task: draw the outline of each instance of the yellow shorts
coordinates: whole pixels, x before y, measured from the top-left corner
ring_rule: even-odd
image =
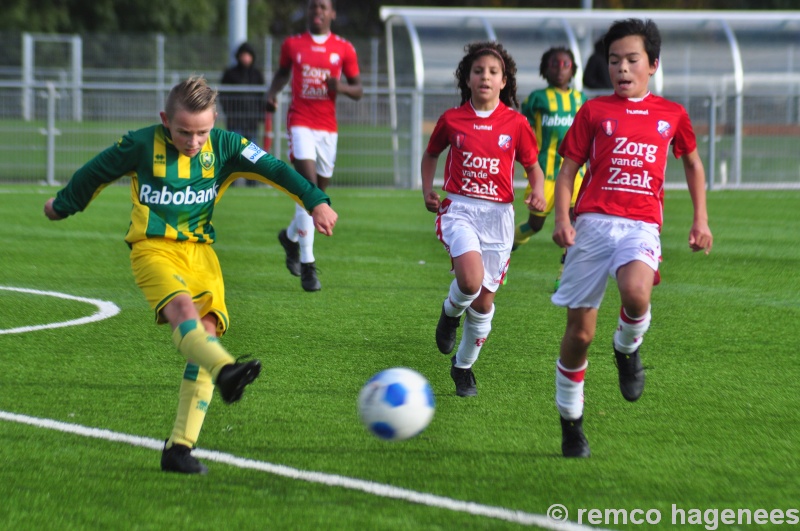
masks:
[[[228,315],[224,297],[224,285],[220,265],[215,252],[211,245],[157,238],[140,241],[133,244],[130,256],[131,264],[135,280],[156,315],[156,323],[161,324],[166,322],[161,312],[165,305],[180,294],[187,294],[191,296],[201,318],[210,313],[217,317],[217,335],[221,336],[229,327]]]
[[[546,217],[554,209],[555,181],[553,180],[545,180],[544,185],[544,194],[546,202],[545,210],[540,212],[536,211],[530,211],[531,215],[542,217]],[[583,179],[580,175],[576,175],[575,180],[573,194],[571,200],[571,206],[574,207],[580,187],[582,183]],[[531,187],[529,183],[525,191],[524,197],[527,198],[531,192]]]

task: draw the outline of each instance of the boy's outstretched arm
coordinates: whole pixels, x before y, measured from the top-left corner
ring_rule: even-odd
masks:
[[[682,157],[686,179],[694,210],[693,220],[688,241],[693,253],[704,249],[705,255],[710,253],[713,243],[713,236],[708,224],[708,216],[706,202],[706,178],[703,163],[696,149]]]

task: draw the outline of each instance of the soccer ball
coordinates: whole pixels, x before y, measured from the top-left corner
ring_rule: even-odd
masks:
[[[419,373],[409,368],[391,368],[379,372],[368,381],[361,390],[358,399],[358,409],[361,420],[369,432],[382,439],[395,441],[405,440],[415,436],[425,429],[433,417],[435,404],[432,390],[426,378]]]

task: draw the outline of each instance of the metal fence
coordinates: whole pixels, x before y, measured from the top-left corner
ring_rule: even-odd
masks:
[[[21,109],[24,87],[0,81],[0,182],[65,182],[77,168],[128,131],[157,122],[167,90],[157,85],[87,84],[80,87],[82,117],[76,121],[73,116],[76,94],[74,88],[49,82],[37,85],[32,89],[34,105],[31,120],[22,119]],[[797,94],[746,96],[744,100],[745,118],[741,176],[730,178],[736,148],[732,119],[737,102],[735,96],[683,92],[664,95],[684,105],[692,117],[711,187],[758,187],[791,188],[800,187],[800,125],[789,117],[796,116],[799,103]],[[349,186],[417,188],[419,184],[416,177],[421,155],[412,140],[421,134],[424,145],[439,115],[460,101],[455,90],[431,90],[421,93],[408,89],[398,90],[393,94],[384,89],[366,89],[364,98],[357,103],[341,97],[337,105],[340,127],[339,150],[334,183]],[[284,92],[272,123],[274,138],[271,151],[278,159],[286,156],[285,117],[289,94]],[[668,166],[667,184],[671,187],[683,186],[682,165],[675,161]],[[396,104],[397,123],[392,128],[391,109],[393,100]],[[264,87],[234,86],[227,90],[252,90]],[[263,143],[265,131],[262,126],[255,141]],[[217,125],[225,128],[225,115],[222,111]],[[423,118],[421,124],[413,123],[420,112]]]
[[[103,45],[123,55],[122,46],[131,46],[132,40],[121,36],[117,41],[82,38],[82,56],[68,50],[77,42],[74,38],[45,40],[46,45],[60,46],[59,57],[41,57],[27,70],[22,66],[26,38],[18,36],[16,41],[0,33],[0,44],[18,43],[0,63],[0,182],[31,183],[63,183],[84,163],[128,131],[157,122],[168,90],[174,83],[192,73],[205,73],[214,85],[225,65],[225,53],[216,50],[215,60],[200,68],[190,60],[179,70],[166,52],[172,46],[156,37],[146,37],[151,54],[138,50],[136,55],[151,59],[119,59],[122,69],[86,59],[87,55],[102,58]],[[691,116],[712,188],[751,187],[800,188],[800,73],[748,78],[739,94],[717,76],[712,84],[693,76],[670,75],[662,95],[684,105]],[[359,44],[370,52],[359,51],[366,94],[359,103],[340,97],[336,106],[340,124],[339,147],[334,184],[349,186],[418,188],[421,151],[440,114],[460,101],[456,88],[388,88],[384,61],[378,55],[380,46],[373,41]],[[271,152],[278,157],[286,159],[285,116],[289,94],[284,92],[272,123],[274,136]],[[683,186],[682,164],[674,160],[668,167],[667,186]],[[265,87],[217,86],[228,91],[264,91]],[[520,100],[537,86],[520,86]],[[224,108],[216,125],[226,127]],[[265,132],[262,127],[255,139],[261,144]],[[201,46],[226,46],[222,41]],[[520,186],[525,183],[518,167]],[[732,171],[741,160],[741,171]]]

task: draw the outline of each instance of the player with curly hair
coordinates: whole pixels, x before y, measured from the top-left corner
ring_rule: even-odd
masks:
[[[537,160],[538,150],[535,136],[525,117],[516,111],[516,63],[502,45],[496,42],[479,42],[467,45],[455,75],[461,95],[461,105],[442,114],[435,127],[421,161],[422,191],[427,210],[436,214],[436,234],[450,255],[455,278],[444,301],[436,330],[436,342],[441,353],[450,354],[454,348],[462,314],[466,314],[460,346],[451,359],[451,374],[458,396],[475,396],[477,392],[476,380],[472,368],[491,330],[495,293],[504,280],[509,262],[514,231],[513,178],[515,159],[525,168],[532,191],[526,202],[531,209],[541,210],[545,207],[542,171]],[[432,187],[439,155],[449,147],[444,172],[444,190],[448,193],[444,201]]]

